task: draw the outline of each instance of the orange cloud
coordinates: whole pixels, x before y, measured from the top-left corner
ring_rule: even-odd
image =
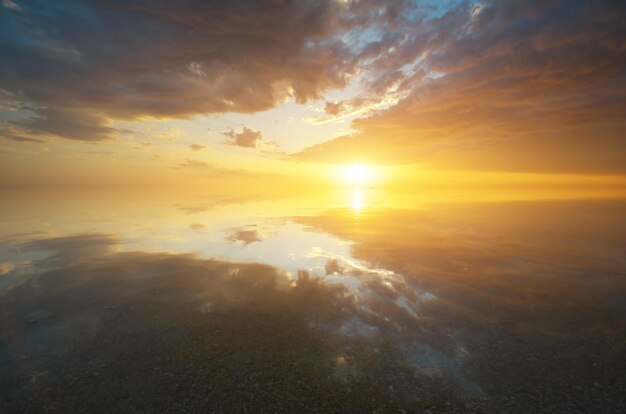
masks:
[[[228,131],[221,133],[229,139],[223,142],[224,144],[238,146],[246,148],[257,148],[258,143],[263,139],[261,132],[248,128],[244,126],[242,132],[238,133],[231,129]]]
[[[626,34],[620,18],[626,10],[614,3],[598,2],[583,7],[572,2],[503,2],[487,1],[479,9],[463,6],[408,33],[400,39],[388,38],[382,50],[366,50],[381,75],[368,84],[368,93],[389,95],[389,84],[407,92],[407,96],[389,108],[357,120],[351,125],[360,131],[304,150],[295,158],[330,162],[362,159],[385,163],[423,163],[439,168],[458,168],[539,171],[626,171],[626,149],[622,134],[626,126],[626,81],[622,74],[626,56],[622,40]],[[398,74],[397,68],[413,65],[404,76]]]

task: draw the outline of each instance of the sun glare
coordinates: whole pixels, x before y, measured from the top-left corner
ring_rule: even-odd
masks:
[[[351,206],[354,211],[358,213],[359,212],[363,209],[364,205],[363,198],[363,190],[359,188],[357,188],[353,190],[351,198]]]
[[[373,170],[370,166],[362,164],[352,164],[343,167],[342,172],[342,177],[343,181],[353,184],[364,184],[370,182],[373,178]]]

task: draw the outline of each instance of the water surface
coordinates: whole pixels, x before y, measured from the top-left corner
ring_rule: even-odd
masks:
[[[200,411],[308,412],[623,412],[624,406],[626,325],[625,202],[617,200],[496,202],[427,202],[395,204],[374,189],[355,189],[333,198],[314,201],[294,199],[260,200],[214,198],[166,199],[9,195],[0,204],[0,406],[3,412]]]

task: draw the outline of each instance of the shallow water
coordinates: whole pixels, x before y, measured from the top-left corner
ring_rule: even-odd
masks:
[[[86,196],[10,194],[0,203],[0,406],[3,412],[145,411],[369,412],[624,412],[626,324],[625,203],[619,200],[493,202],[394,202],[374,189],[352,189],[331,198],[258,200],[199,197],[172,200]]]

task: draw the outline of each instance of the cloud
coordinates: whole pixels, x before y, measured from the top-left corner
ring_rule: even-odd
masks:
[[[193,144],[189,146],[192,150],[193,151],[199,151],[207,147],[205,145],[197,144]]]
[[[257,148],[258,143],[262,140],[262,135],[260,131],[256,131],[252,129],[248,128],[244,126],[241,133],[237,133],[232,129],[228,131],[221,133],[225,136],[230,138],[222,143],[230,145],[238,146],[246,148]]]
[[[404,28],[399,36],[391,34],[363,49],[361,59],[369,58],[364,97],[378,97],[398,93],[403,97],[386,109],[369,113],[351,124],[358,132],[305,150],[294,157],[319,161],[343,161],[347,158],[361,158],[383,163],[428,163],[436,167],[514,170],[571,171],[625,171],[623,130],[626,126],[626,79],[623,75],[626,58],[624,19],[626,6],[613,2],[551,1],[486,1],[475,7],[465,2],[438,17],[422,20],[422,24]]]
[[[326,102],[324,108],[324,112],[329,115],[337,115],[341,113],[344,109],[342,102]]]
[[[75,235],[23,241],[21,248],[28,251],[46,251],[52,253],[47,257],[34,262],[38,267],[46,269],[86,262],[98,256],[113,253],[121,242],[118,238],[112,235],[96,233],[88,233]]]
[[[292,98],[300,103],[319,98],[329,89],[345,87],[359,65],[358,45],[348,40],[365,26],[386,30],[398,24],[403,15],[396,12],[402,1],[383,2],[378,0],[344,3],[333,0],[313,1],[236,1],[207,3],[199,0],[182,2],[120,1],[84,1],[78,7],[72,2],[35,1],[19,5],[23,13],[1,13],[0,58],[2,62],[0,88],[19,98],[19,103],[33,107],[33,116],[22,122],[11,121],[33,135],[95,141],[115,139],[117,131],[109,125],[115,120],[136,120],[148,117],[188,118],[194,115],[232,112],[251,113],[269,109]],[[4,7],[16,9],[14,1],[3,0]]]
[[[201,259],[198,255],[159,253],[138,250],[90,255],[89,260],[59,264],[56,270],[38,272],[17,287],[6,291],[3,300],[12,303],[0,320],[5,332],[23,337],[33,337],[48,325],[64,327],[40,338],[40,347],[7,347],[1,362],[7,366],[19,366],[25,359],[36,373],[47,367],[45,356],[56,350],[58,367],[70,367],[70,377],[86,377],[86,389],[98,389],[98,381],[88,363],[94,349],[101,349],[104,360],[134,358],[132,370],[143,372],[153,368],[157,359],[163,371],[170,372],[180,366],[179,361],[170,359],[172,349],[185,348],[204,372],[211,369],[213,360],[227,358],[225,366],[230,368],[201,386],[227,388],[241,376],[241,366],[260,372],[267,371],[268,361],[283,371],[272,369],[268,378],[282,389],[297,393],[300,386],[292,381],[293,367],[297,365],[299,373],[322,385],[322,390],[303,395],[313,401],[329,402],[328,389],[338,390],[339,399],[330,402],[330,407],[345,407],[352,380],[371,378],[394,387],[372,387],[373,402],[366,406],[369,412],[389,400],[389,388],[399,395],[417,396],[427,402],[432,388],[444,385],[455,392],[453,398],[467,397],[466,384],[474,381],[460,374],[465,362],[455,357],[445,358],[448,349],[455,349],[465,342],[464,336],[439,340],[442,322],[457,318],[437,319],[412,317],[408,310],[417,302],[415,296],[403,304],[401,288],[414,293],[412,286],[388,277],[383,282],[378,275],[358,272],[351,276],[360,282],[358,298],[349,287],[335,281],[327,283],[323,274],[303,270],[294,275],[261,263],[240,263]],[[435,342],[426,355],[437,357],[425,366],[416,364],[420,357],[405,351],[419,344]],[[113,377],[123,377],[130,369],[124,364],[108,364],[98,368]],[[12,387],[5,391],[14,393],[34,382],[27,378],[23,381],[4,381]],[[408,411],[415,406],[412,400],[398,398],[398,406]],[[111,315],[125,315],[113,324],[101,323]],[[278,405],[270,399],[261,411],[274,411]],[[85,381],[68,382],[67,389],[85,386]],[[112,398],[109,391],[96,396],[97,402]],[[153,338],[163,332],[176,332],[157,342]],[[371,349],[372,342],[385,347],[386,353]],[[102,347],[113,337],[119,347]],[[398,380],[397,366],[406,367],[402,377]],[[300,352],[278,352],[274,350],[294,348]],[[28,407],[34,412],[39,406],[36,402]],[[151,344],[150,353],[145,352],[146,343]],[[224,353],[223,348],[241,351]],[[146,379],[142,378],[139,386],[145,386]],[[210,329],[206,329],[208,317],[211,321]],[[171,386],[180,388],[180,380]],[[145,390],[155,388],[150,382]],[[192,378],[187,389],[197,380]],[[80,404],[78,397],[71,405]],[[206,343],[221,345],[207,347]]]
[[[208,176],[217,176],[226,177],[245,176],[251,174],[250,172],[242,169],[235,169],[220,167],[204,161],[193,159],[186,158],[185,160],[177,165],[178,168],[185,168],[194,169],[207,175]]]
[[[13,263],[7,262],[0,262],[0,276],[10,273],[16,267]]]
[[[205,225],[201,223],[194,222],[189,226],[190,228],[191,229],[195,231],[199,231],[207,227]]]
[[[192,159],[185,159],[185,161],[179,164],[177,164],[181,167],[190,168],[201,169],[205,169],[210,167],[210,164],[206,162]]]
[[[36,138],[31,136],[26,132],[18,128],[5,124],[0,123],[0,138],[1,138],[18,142],[39,143],[45,143],[48,141],[46,139]]]
[[[18,4],[11,0],[2,0],[2,6],[8,9],[17,10],[15,11],[20,11],[22,10]]]
[[[383,163],[428,163],[437,167],[533,170],[625,170],[624,111],[626,104],[626,51],[624,47],[626,4],[609,1],[586,2],[579,0],[450,2],[444,7],[409,1],[236,1],[207,3],[197,0],[182,2],[102,2],[85,0],[78,9],[73,3],[37,1],[20,3],[21,12],[0,13],[0,107],[22,117],[8,116],[0,126],[0,137],[23,142],[46,142],[54,137],[93,142],[114,141],[121,132],[113,122],[158,118],[186,119],[199,114],[252,113],[273,108],[292,98],[300,104],[312,99],[324,99],[327,91],[355,85],[356,95],[325,103],[323,116],[306,120],[312,125],[357,118],[351,126],[360,132],[296,153],[294,158],[319,161],[342,161],[356,157]],[[258,149],[269,142],[247,127],[242,132],[226,131],[229,144]],[[6,0],[2,6],[15,9],[16,2]]]
[[[226,239],[233,242],[240,242],[245,245],[248,245],[262,241],[262,237],[257,230],[239,229],[234,229],[231,233]]]
[[[37,109],[34,115],[18,121],[6,122],[0,126],[0,136],[10,139],[16,139],[41,141],[50,136],[62,137],[67,139],[93,142],[100,141],[114,140],[120,131],[109,126],[111,121],[93,112],[78,109],[68,110],[54,107]]]

